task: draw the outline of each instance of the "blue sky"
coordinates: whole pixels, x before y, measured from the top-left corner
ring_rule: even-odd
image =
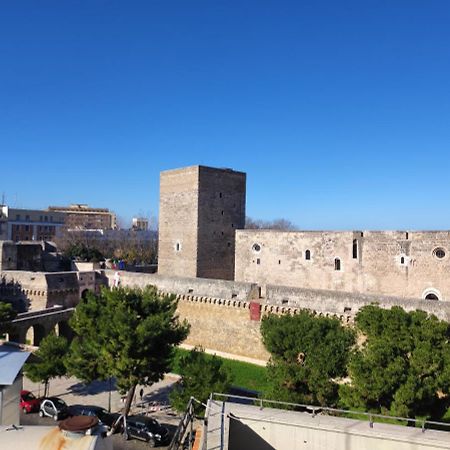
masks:
[[[0,144],[1,164],[0,191],[11,206],[40,208],[56,204],[83,203],[112,209],[127,222],[136,214],[158,215],[159,171],[197,164],[232,168],[247,172],[247,212],[251,217],[264,219],[287,218],[303,229],[450,229],[450,2],[429,0],[281,1],[131,1],[10,1],[0,3]]]

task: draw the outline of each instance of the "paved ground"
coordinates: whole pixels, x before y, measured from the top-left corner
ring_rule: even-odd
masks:
[[[74,378],[63,378],[51,380],[49,395],[61,397],[68,405],[79,404],[97,405],[108,409],[110,391],[108,382],[95,382],[86,386]],[[173,436],[181,418],[170,409],[163,409],[159,411],[153,411],[152,403],[156,402],[160,405],[168,405],[168,394],[177,380],[176,376],[167,376],[164,380],[149,387],[143,387],[144,393],[142,403],[139,397],[140,387],[136,389],[137,395],[132,407],[132,413],[145,413],[156,419],[162,424],[167,427]],[[136,440],[125,441],[122,435],[116,435],[112,436],[114,450],[142,450],[150,448],[145,442]],[[37,413],[21,414],[21,425],[41,425],[54,426],[55,423],[52,418],[41,418]],[[112,385],[111,394],[111,412],[119,412],[125,407],[121,396]],[[43,396],[43,386],[32,382],[24,377],[24,389],[30,390],[38,397]],[[164,449],[168,447],[158,447]]]

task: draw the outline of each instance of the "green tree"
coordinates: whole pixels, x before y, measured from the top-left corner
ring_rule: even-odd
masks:
[[[300,403],[320,404],[330,406],[336,404],[338,397],[338,386],[336,380],[347,375],[346,367],[351,347],[355,341],[355,334],[351,329],[343,327],[339,320],[335,318],[318,317],[306,310],[302,310],[299,314],[282,316],[270,315],[263,318],[261,328],[264,343],[271,356],[268,366],[268,377],[270,381],[268,396],[278,400]]]
[[[91,294],[79,303],[70,323],[76,335],[71,345],[70,356],[67,361],[69,372],[87,382],[114,377],[120,392],[128,392],[124,415],[128,415],[137,384],[150,385],[160,380],[170,369],[174,348],[188,336],[189,326],[186,321],[180,322],[176,314],[177,302],[174,295],[159,295],[155,287],[151,286],[142,289],[121,288],[109,290],[104,288],[98,296]]]
[[[0,302],[0,335],[9,331],[10,329],[10,322],[16,318],[17,314],[15,310],[13,309],[11,304],[1,301]]]
[[[389,413],[394,415],[413,418],[417,415],[439,418],[447,405],[450,385],[450,324],[422,311],[405,312],[401,307],[394,307],[389,310],[370,305],[363,308],[356,316],[356,327],[365,338],[363,345],[353,353],[349,365],[351,384],[342,386],[340,393],[343,404],[350,407],[357,407],[376,412]]]
[[[214,355],[206,355],[202,347],[195,347],[194,349],[181,357],[179,363],[181,379],[170,395],[171,404],[177,411],[184,411],[191,396],[205,404],[211,392],[219,392],[226,393],[232,384],[232,377],[229,371],[223,365],[222,360]],[[194,405],[197,412],[204,409],[199,405]]]
[[[41,382],[45,384],[44,392],[44,396],[47,396],[49,391],[49,382],[52,378],[65,376],[67,372],[66,367],[64,362],[69,346],[66,338],[57,336],[54,334],[50,334],[41,341],[39,348],[35,353],[37,360],[35,363],[26,363],[24,367],[24,373],[32,382]]]

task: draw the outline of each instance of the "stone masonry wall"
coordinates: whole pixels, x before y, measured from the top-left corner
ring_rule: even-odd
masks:
[[[292,287],[267,285],[266,303],[263,307],[263,313],[276,313],[281,314],[291,312],[295,312],[296,309],[308,309],[322,315],[331,315],[336,316],[345,322],[352,321],[359,310],[364,306],[372,304],[376,304],[383,308],[389,309],[393,306],[399,306],[407,311],[411,311],[419,309],[435,315],[439,318],[450,322],[450,302],[445,302],[426,300],[385,296],[368,294],[358,294],[347,292],[343,292],[297,288]]]
[[[159,228],[158,270],[161,275],[168,275],[193,277],[197,276],[198,215],[198,185],[199,175],[198,166],[167,171],[160,173],[160,195]]]
[[[236,235],[236,259],[235,280],[243,282],[254,282],[261,285],[264,293],[266,285],[277,285],[316,289],[394,296],[405,298],[424,298],[430,293],[434,294],[441,300],[450,300],[450,231],[430,232],[362,232],[358,231],[344,232],[288,232],[269,230],[237,230]],[[439,258],[437,250],[444,251],[445,256]],[[335,265],[338,258],[341,270],[336,270]]]
[[[158,271],[162,275],[223,279],[234,280],[235,229],[243,228],[245,223],[245,192],[246,174],[228,169],[218,169],[201,166],[195,166],[186,168],[162,172],[160,178],[160,209]]]

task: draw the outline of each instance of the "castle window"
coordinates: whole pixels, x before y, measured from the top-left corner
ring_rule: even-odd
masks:
[[[405,262],[405,259],[402,255],[400,262],[402,264],[406,263]]]
[[[257,258],[256,263],[258,265],[260,265],[260,258]]]
[[[278,264],[280,265],[281,264],[281,260],[278,260]]]
[[[353,245],[352,250],[353,259],[357,259],[358,257],[358,242],[355,238],[353,241]]]
[[[340,271],[341,269],[341,262],[339,258],[335,258],[334,263],[335,271]]]
[[[177,252],[181,251],[181,244],[180,242],[176,242],[175,247],[175,251]]]
[[[433,252],[433,256],[434,256],[439,259],[443,259],[446,255],[445,250],[442,248],[436,248]]]
[[[224,215],[224,211],[222,209],[221,213],[222,217]]]
[[[253,251],[258,253],[259,252],[261,251],[261,247],[260,244],[256,243],[254,243],[252,247],[252,249]]]
[[[309,249],[305,251],[305,258],[306,260],[310,260],[311,258],[311,254]]]
[[[220,191],[219,196],[219,198],[222,198],[222,193]]]
[[[425,299],[428,300],[439,300],[439,298],[435,295],[437,294],[432,293],[428,293],[430,294],[426,295]]]
[[[406,239],[407,241],[409,238],[409,234],[407,231],[405,235]]]
[[[228,242],[227,245],[229,247],[231,247],[231,242]]]

